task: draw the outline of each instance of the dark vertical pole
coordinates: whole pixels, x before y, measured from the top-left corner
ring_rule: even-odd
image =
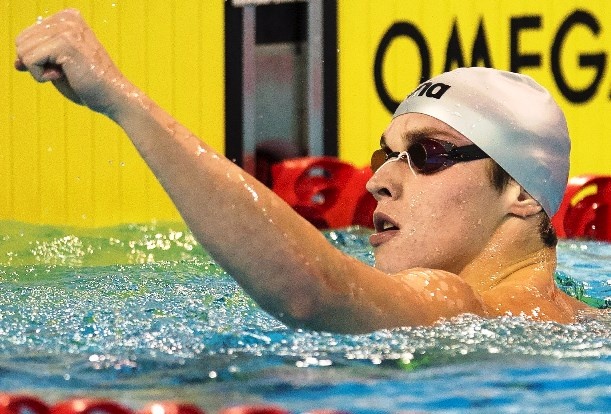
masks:
[[[241,8],[232,6],[230,1],[225,1],[225,29],[225,154],[227,158],[234,160],[240,165],[242,164],[243,154],[243,78],[242,37],[243,33],[242,12]]]
[[[337,19],[337,0],[325,0],[323,3],[323,33],[324,85],[323,89],[324,93],[323,106],[324,150],[325,155],[334,156],[338,156],[338,60]]]

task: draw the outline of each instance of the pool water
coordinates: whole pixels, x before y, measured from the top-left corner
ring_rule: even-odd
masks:
[[[343,409],[355,413],[413,412],[606,412],[611,405],[611,318],[607,316],[574,324],[537,323],[518,317],[488,319],[466,316],[425,328],[385,330],[365,335],[343,335],[291,330],[264,313],[197,244],[183,225],[134,225],[95,230],[58,228],[4,222],[0,228],[0,390],[35,394],[50,403],[76,395],[109,397],[133,408],[140,408],[147,402],[166,399],[190,401],[211,412],[233,404],[254,403],[276,404],[298,413],[317,408]],[[559,281],[565,289],[600,307],[608,305],[611,294],[611,244],[564,240],[559,247]],[[361,260],[372,263],[373,257],[367,242],[368,231],[356,228],[324,233],[331,242]]]

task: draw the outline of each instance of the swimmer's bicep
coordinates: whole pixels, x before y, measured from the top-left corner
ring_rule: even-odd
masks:
[[[466,313],[471,313],[481,315],[485,314],[484,305],[481,297],[462,278],[455,274],[441,270],[415,268],[397,274],[393,276],[415,293],[413,300],[422,304],[428,314],[428,319],[435,320],[444,317],[451,317]]]
[[[349,294],[338,294],[319,309],[325,314],[321,319],[326,320],[333,315],[334,324],[342,325],[348,331],[370,330],[410,326],[430,325],[442,318],[449,318],[466,313],[484,315],[484,310],[481,298],[458,276],[448,272],[425,269],[414,269],[393,275],[388,275],[371,268],[370,272],[365,271],[356,277]]]

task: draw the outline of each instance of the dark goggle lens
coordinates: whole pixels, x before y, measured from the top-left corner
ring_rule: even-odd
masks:
[[[433,140],[426,139],[413,144],[408,148],[408,152],[413,165],[420,171],[423,173],[432,173],[442,168],[447,165],[448,160],[447,158],[448,152],[441,142]]]

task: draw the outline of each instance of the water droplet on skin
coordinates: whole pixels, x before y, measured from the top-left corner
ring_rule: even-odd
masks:
[[[140,101],[142,108],[148,111],[149,110],[150,110],[152,106],[152,102],[148,99],[141,98]]]
[[[75,40],[80,42],[81,41],[83,40],[84,34],[85,29],[75,33]]]
[[[41,24],[43,20],[43,17],[42,16],[38,16],[36,19],[36,24]]]
[[[252,195],[254,201],[256,202],[259,200],[259,196],[257,192],[251,186],[247,184],[244,185],[244,186],[248,192]]]
[[[196,152],[196,156],[200,156],[201,154],[205,154],[207,151],[200,145],[198,145]]]
[[[172,122],[166,126],[166,128],[171,135],[174,136],[176,135],[177,124],[176,122]]]

